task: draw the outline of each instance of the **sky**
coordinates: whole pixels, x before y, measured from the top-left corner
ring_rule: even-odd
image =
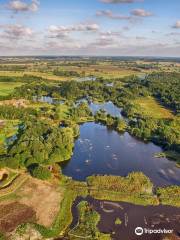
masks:
[[[151,56],[180,57],[180,0],[0,0],[0,56],[48,55],[54,55],[58,56],[65,55],[109,56]]]

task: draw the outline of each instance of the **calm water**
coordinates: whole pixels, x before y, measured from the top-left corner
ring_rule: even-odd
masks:
[[[126,240],[140,240],[138,239],[147,240],[162,240],[164,234],[144,234],[140,236],[135,235],[135,228],[139,226],[143,228],[154,229],[172,229],[174,234],[179,235],[180,209],[175,207],[158,205],[160,206],[140,206],[122,202],[116,202],[104,201],[96,200],[91,197],[84,198],[77,198],[72,207],[73,220],[70,227],[73,228],[78,222],[78,211],[77,207],[78,203],[84,200],[88,201],[91,207],[100,214],[101,218],[97,226],[101,232],[111,234],[113,240],[117,240],[121,239]],[[121,225],[116,225],[115,222],[118,217],[121,221]]]
[[[99,104],[98,102],[98,104],[91,102],[89,105],[90,108],[93,114],[94,114],[101,109],[102,110],[104,110],[109,114],[114,117],[117,117],[122,118],[121,111],[121,109],[117,107],[110,101],[105,103]]]
[[[38,102],[42,102],[52,104],[62,104],[65,102],[63,100],[59,100],[51,97],[49,96],[43,96],[39,97],[35,96],[34,98],[33,96],[33,101]]]
[[[96,79],[96,77],[94,76],[88,76],[86,77],[82,77],[75,79],[79,82],[90,81],[95,81]]]
[[[90,123],[86,123],[80,126],[80,137],[76,141],[73,155],[71,160],[65,163],[62,170],[64,174],[72,177],[77,180],[85,180],[87,176],[95,174],[110,174],[124,176],[133,171],[141,171],[148,176],[149,176],[155,185],[161,186],[173,184],[180,184],[180,169],[177,168],[174,163],[165,158],[154,158],[154,154],[162,151],[162,149],[152,143],[145,143],[138,140],[126,133],[121,135],[114,131],[108,129],[104,126],[92,122]]]

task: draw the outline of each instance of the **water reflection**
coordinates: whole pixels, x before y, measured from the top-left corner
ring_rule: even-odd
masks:
[[[104,110],[109,114],[114,117],[117,117],[122,118],[121,111],[121,109],[117,107],[110,101],[103,103],[95,103],[91,102],[89,105],[90,108],[93,114],[97,114],[95,113],[100,110]]]
[[[61,100],[53,98],[49,96],[43,96],[39,97],[35,96],[33,97],[33,101],[38,102],[46,103],[53,104],[63,104],[64,102],[64,100]]]
[[[78,197],[73,204],[72,208],[73,220],[70,226],[71,229],[77,225],[79,220],[78,207],[77,207],[80,202],[84,200],[88,202],[92,209],[98,212],[100,216],[100,220],[97,226],[101,232],[111,234],[113,240],[117,240],[121,239],[136,240],[142,239],[143,240],[152,240],[165,239],[165,234],[148,234],[150,235],[144,234],[140,237],[135,235],[134,231],[137,226],[141,226],[142,228],[155,229],[173,229],[173,233],[178,236],[179,232],[180,210],[179,208],[175,207],[159,205],[160,206],[144,206],[136,205],[128,203],[120,202],[116,202],[97,200],[89,196],[85,198]],[[121,224],[115,224],[116,219],[120,219]]]
[[[64,174],[72,177],[77,180],[85,180],[86,177],[95,174],[110,174],[124,176],[133,171],[141,171],[145,174],[150,177],[154,184],[160,186],[174,184],[180,184],[180,169],[177,168],[174,163],[165,158],[155,158],[154,154],[158,152],[162,152],[161,148],[152,143],[145,143],[138,140],[131,136],[127,132],[121,136],[116,132],[108,129],[104,126],[92,122],[81,125],[80,130],[80,138],[76,141],[73,155],[71,160],[64,165],[62,170]],[[77,175],[77,169],[82,173]]]
[[[96,77],[94,76],[89,76],[85,77],[81,77],[75,80],[79,81],[77,82],[91,81],[95,81],[96,79]]]

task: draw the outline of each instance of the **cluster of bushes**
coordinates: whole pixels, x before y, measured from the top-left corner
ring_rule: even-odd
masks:
[[[109,127],[114,129],[119,132],[125,132],[127,128],[127,124],[126,124],[125,120],[122,119],[117,117],[114,117],[106,113],[107,112],[103,110],[99,110],[95,115],[95,121],[98,122],[99,122]]]
[[[68,127],[66,128],[60,128],[57,126],[51,126],[45,122],[35,120],[33,121],[26,121],[24,124],[24,129],[20,129],[19,135],[17,140],[13,144],[8,147],[7,154],[6,156],[1,156],[0,166],[4,166],[3,165],[14,168],[23,167],[28,167],[33,164],[38,164],[46,166],[66,160],[70,159],[73,150],[74,142],[74,134],[73,129]]]
[[[180,145],[180,132],[179,130],[180,122],[179,118],[171,119],[167,120],[159,119],[160,120],[147,117],[142,117],[144,118],[137,118],[129,122],[129,130],[131,134],[141,139],[145,140],[149,140],[161,145],[166,149],[174,150],[178,152],[180,152],[179,143]]]
[[[157,194],[159,198],[161,203],[164,205],[168,205],[180,207],[180,186],[167,186],[169,187],[159,188],[156,190],[156,194]]]
[[[47,180],[51,178],[51,173],[49,169],[47,167],[36,164],[35,164],[31,166],[30,167],[30,172],[33,177],[43,180]]]
[[[97,227],[97,225],[100,220],[100,216],[96,211],[92,210],[92,209],[88,203],[89,202],[83,201],[82,201],[78,204],[79,220],[78,225],[68,233],[70,237],[78,236],[78,238],[84,238],[95,239],[110,240],[111,238],[109,234],[106,234],[100,233]]]
[[[76,107],[71,108],[70,111],[70,115],[72,120],[76,122],[78,122],[84,119],[86,120],[87,118],[92,117],[92,113],[87,103],[83,103],[83,102],[81,103]]]
[[[45,95],[51,95],[54,91],[55,93],[56,87],[47,84],[43,81],[34,81],[36,82],[31,82],[16,88],[16,92],[15,90],[11,95],[15,98],[20,98],[31,99],[35,96],[37,97]]]
[[[78,72],[74,71],[66,71],[54,70],[53,73],[54,75],[58,76],[73,77],[80,77],[81,76]]]
[[[9,105],[0,105],[0,119],[6,119],[13,120],[11,119],[15,120],[17,119],[26,120],[30,118],[30,116],[37,116],[38,114],[37,110],[29,107],[27,108],[22,108],[24,107],[19,108]]]
[[[129,193],[148,194],[152,194],[153,185],[149,179],[149,178],[144,175],[143,173],[139,172],[133,172],[135,173],[130,173],[127,177],[113,176],[106,175],[102,176],[99,175],[95,176],[91,176],[87,178],[87,183],[89,187],[102,190],[114,191],[117,192],[126,193],[131,194]]]
[[[8,82],[6,83],[11,82],[19,82],[26,83],[35,82],[42,81],[42,78],[41,77],[26,75],[25,73],[24,76],[20,77],[12,76],[13,77],[9,76],[0,76],[0,82]]]
[[[23,71],[27,70],[28,67],[24,65],[0,65],[0,71]]]
[[[96,175],[98,176],[91,176],[87,178],[87,182],[89,189],[89,195],[97,199],[103,200],[116,201],[120,201],[129,202],[134,204],[145,205],[143,206],[150,205],[157,205],[159,204],[159,200],[156,195],[153,194],[153,185],[148,177],[146,177],[143,173],[139,172],[133,172],[135,173],[130,173],[127,177],[111,176],[106,175],[102,176]]]

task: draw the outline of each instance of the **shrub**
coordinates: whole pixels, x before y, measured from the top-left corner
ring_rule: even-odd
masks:
[[[31,172],[32,176],[39,179],[46,180],[50,179],[51,177],[51,172],[45,167],[37,165],[37,166],[34,167]]]

